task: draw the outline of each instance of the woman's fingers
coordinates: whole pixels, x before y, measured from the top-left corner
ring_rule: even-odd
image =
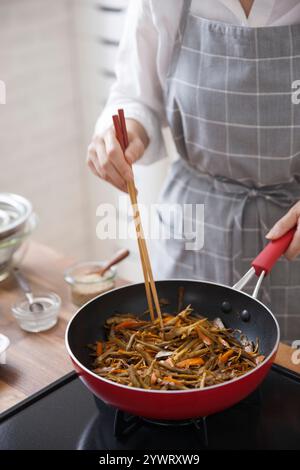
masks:
[[[123,191],[127,191],[127,183],[131,182],[134,178],[131,165],[142,156],[148,144],[149,140],[145,130],[140,123],[132,119],[128,119],[126,122],[128,126],[128,134],[129,144],[124,155],[123,151],[116,137],[113,127],[107,130],[103,136],[95,135],[91,143],[88,148],[88,152],[87,161],[90,168],[93,173],[103,179],[111,183]]]
[[[93,143],[91,143],[88,148],[87,161],[88,166],[95,176],[101,177],[101,175],[100,175],[97,167],[98,163],[97,154]]]
[[[133,164],[135,162],[142,156],[145,150],[145,147],[143,142],[138,136],[131,138],[133,139],[129,141],[129,144],[125,152],[125,156],[129,163]]]
[[[297,204],[296,206],[295,204],[281,219],[279,219],[271,229],[266,236],[266,238],[272,240],[272,239],[276,239],[280,237],[286,233],[289,230],[296,226],[299,217]]]
[[[297,225],[297,228],[292,241],[287,250],[285,254],[286,257],[291,260],[298,256],[300,253],[300,202],[297,202],[281,219],[280,218],[265,237],[271,240],[279,238],[291,229]]]
[[[125,180],[123,179],[115,168],[112,163],[108,162],[106,165],[105,173],[106,177],[105,179],[112,184],[122,191],[127,193],[127,184]]]
[[[99,176],[99,175],[92,160],[93,159],[89,159],[88,161],[88,165],[90,169],[95,176]]]
[[[105,160],[110,163],[115,167],[118,172],[127,183],[133,180],[133,173],[130,164],[126,160],[120,145],[117,139],[113,130],[109,130],[104,136],[105,150]],[[105,161],[103,164],[105,165]]]
[[[300,253],[300,222],[299,224],[300,219],[300,217],[298,220],[296,232],[295,233],[293,239],[288,248],[286,252],[285,251],[285,256],[290,260],[292,260],[296,258]]]
[[[97,143],[93,143],[89,146],[88,151],[88,157],[87,159],[88,165],[91,170],[95,175],[112,184],[116,187],[122,191],[127,192],[127,187],[126,182],[117,171],[109,160],[103,157],[105,150],[104,143],[99,140]]]

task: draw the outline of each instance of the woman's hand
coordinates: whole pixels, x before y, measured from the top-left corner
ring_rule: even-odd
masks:
[[[91,143],[88,148],[87,162],[89,167],[94,174],[104,180],[107,181],[122,191],[127,192],[127,183],[133,179],[133,174],[131,165],[139,159],[143,154],[148,145],[149,141],[147,134],[144,128],[140,123],[133,119],[126,119],[129,143],[125,153],[125,159],[121,148],[114,131],[113,127],[108,129],[103,136],[94,135]]]
[[[285,255],[290,261],[297,257],[300,253],[300,202],[298,202],[288,211],[286,215],[280,218],[265,237],[271,240],[279,238],[292,228],[297,226],[297,228],[292,241],[290,245],[285,254]]]

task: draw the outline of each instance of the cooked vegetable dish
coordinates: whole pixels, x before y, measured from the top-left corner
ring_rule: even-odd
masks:
[[[153,322],[131,314],[114,315],[106,321],[105,327],[107,334],[107,341],[99,341],[95,344],[89,346],[92,350],[91,354],[94,358],[92,369],[95,373],[102,377],[126,386],[157,390],[186,390],[210,386],[222,383],[240,376],[251,370],[264,360],[264,356],[260,354],[258,340],[253,343],[240,331],[226,328],[220,318],[216,318],[212,321],[194,312],[190,305],[175,315],[163,313],[163,331],[158,319]]]

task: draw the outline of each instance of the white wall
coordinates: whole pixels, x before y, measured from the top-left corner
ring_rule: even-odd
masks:
[[[90,234],[86,228],[89,223],[88,201],[85,196],[86,192],[86,173],[83,150],[83,135],[81,123],[80,101],[77,93],[78,85],[73,34],[72,2],[65,0],[0,0],[0,78],[6,82],[6,104],[0,106],[0,190],[21,193],[31,200],[40,220],[35,237],[40,240],[74,256],[88,254]]]

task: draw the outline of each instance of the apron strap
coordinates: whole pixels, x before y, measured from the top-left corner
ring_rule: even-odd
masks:
[[[190,11],[190,7],[192,2],[192,0],[183,0],[183,4],[182,9],[177,36],[177,39],[181,44],[187,22],[188,15]]]
[[[185,30],[187,23],[189,13],[192,0],[182,0],[183,6],[182,4],[182,9],[177,32],[172,51],[171,56],[172,59],[169,66],[167,77],[170,77],[174,75],[176,70],[178,60],[181,48]]]

